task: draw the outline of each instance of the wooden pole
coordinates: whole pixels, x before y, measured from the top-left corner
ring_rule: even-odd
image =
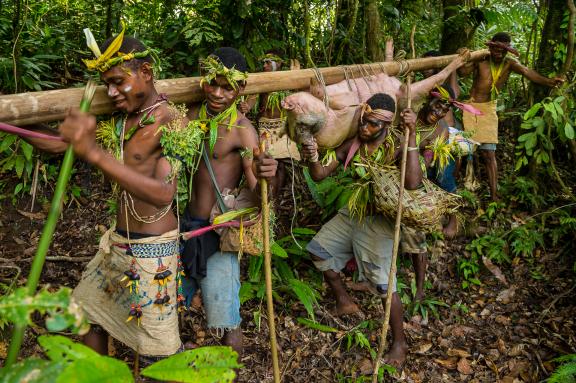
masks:
[[[20,126],[62,120],[67,110],[78,105],[82,97],[82,88],[77,88],[5,95],[0,96],[0,122]],[[248,94],[267,93],[280,90],[304,90],[309,88],[311,79],[316,79],[316,73],[310,69],[288,71],[255,73],[248,76],[247,85],[242,94]],[[169,79],[156,81],[156,87],[159,93],[166,93],[172,102],[179,103],[188,103],[201,101],[203,96],[200,86],[200,77]],[[400,62],[391,61],[387,62],[356,65],[348,67],[347,72],[353,77],[361,77],[368,73],[379,73],[384,71],[391,76],[397,75],[400,69]],[[457,55],[442,56],[405,60],[411,71],[419,71],[432,68],[440,68],[445,66],[453,60]],[[98,86],[91,109],[92,114],[107,114],[113,111],[114,107],[107,95],[105,86]],[[345,79],[344,66],[336,67],[318,68],[324,78],[327,85],[337,83]],[[471,52],[471,61],[480,60],[489,54],[487,49]]]
[[[389,327],[393,289],[396,283],[397,261],[397,256],[399,247],[401,223],[403,204],[402,205],[405,181],[407,156],[409,137],[409,130],[407,127],[404,133],[404,139],[402,151],[401,164],[400,185],[395,226],[393,248],[391,264],[389,273],[385,312],[382,324],[378,351],[372,378],[372,383],[377,383],[378,373],[383,355],[384,351],[387,346],[387,335]],[[412,73],[409,73],[407,79],[407,108],[411,109],[411,87]],[[416,26],[414,25],[411,32],[410,39],[413,59],[415,56],[414,37]]]
[[[274,383],[280,383],[280,373],[277,346],[275,323],[275,318],[273,301],[272,286],[271,254],[270,247],[270,214],[268,200],[268,184],[266,179],[260,179],[262,211],[263,238],[264,256],[265,281],[267,304],[267,310],[269,333],[273,367]],[[260,151],[263,154],[266,150],[266,134],[261,138]]]

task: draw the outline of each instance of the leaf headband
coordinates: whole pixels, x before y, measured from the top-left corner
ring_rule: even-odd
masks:
[[[433,97],[445,101],[454,106],[462,110],[470,113],[476,115],[483,115],[482,112],[471,105],[460,102],[452,98],[447,90],[443,86],[436,85],[436,89],[439,91],[431,91],[430,94]]]
[[[200,82],[200,87],[205,83],[210,84],[217,76],[221,76],[225,77],[229,84],[236,90],[238,89],[238,81],[245,81],[248,77],[248,73],[237,70],[233,67],[229,68],[224,65],[218,57],[214,55],[211,55],[200,61],[202,71],[204,74]]]
[[[88,69],[93,71],[96,70],[101,72],[105,72],[111,68],[124,62],[134,59],[138,59],[152,56],[157,65],[159,61],[153,51],[149,49],[139,52],[122,53],[119,50],[122,45],[126,26],[122,21],[122,30],[102,54],[90,29],[85,27],[84,31],[88,48],[93,52],[96,57],[97,58],[92,60],[86,59],[83,60]],[[155,64],[156,70],[160,68]]]
[[[264,55],[264,56],[260,58],[260,61],[268,61],[266,60],[274,61],[278,63],[283,63],[284,61],[283,59],[276,55],[272,53],[268,53]]]

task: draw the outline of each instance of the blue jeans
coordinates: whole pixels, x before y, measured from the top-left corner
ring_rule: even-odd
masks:
[[[230,330],[238,328],[241,322],[239,293],[241,284],[240,281],[240,270],[237,252],[224,252],[218,251],[208,258],[207,263],[207,272],[205,277],[199,281],[192,279],[185,279],[184,287],[187,295],[192,296],[200,287],[201,291],[204,309],[206,314],[208,327],[214,329]]]
[[[429,169],[429,179],[431,180],[443,189],[451,193],[455,192],[457,188],[456,181],[454,176],[455,166],[455,160],[450,159],[447,165],[442,172],[437,172],[437,168],[433,167]]]

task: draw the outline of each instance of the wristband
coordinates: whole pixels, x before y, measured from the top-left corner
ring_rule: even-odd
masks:
[[[308,159],[308,162],[313,163],[315,163],[319,161],[319,155],[317,151],[313,156]]]
[[[419,147],[412,147],[408,146],[407,149],[408,152],[413,151],[418,151],[419,149]]]

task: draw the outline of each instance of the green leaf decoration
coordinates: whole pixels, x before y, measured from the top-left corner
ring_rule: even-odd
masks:
[[[142,370],[141,374],[146,377],[154,379],[175,381],[187,383],[231,383],[236,375],[234,370],[243,366],[237,362],[237,353],[233,351],[230,347],[222,346],[211,346],[185,351],[158,362]]]
[[[209,135],[209,143],[210,155],[213,155],[214,148],[218,137],[218,125],[217,121],[213,120],[211,120],[209,126],[210,124]]]
[[[293,234],[298,235],[315,235],[316,233],[316,231],[312,229],[300,227],[299,227],[292,229]]]
[[[339,331],[335,328],[321,324],[317,322],[310,320],[306,318],[298,317],[297,322],[305,326],[322,332],[331,333],[332,333]]]
[[[154,124],[156,120],[154,115],[151,113],[144,115],[140,120],[140,124],[145,125],[149,125]]]
[[[228,222],[252,213],[256,212],[258,209],[258,207],[247,207],[249,208],[244,208],[236,210],[231,210],[225,213],[219,215],[214,218],[213,223],[215,225]],[[250,219],[249,217],[244,217],[245,220]]]
[[[67,365],[64,363],[44,360],[33,358],[26,359],[19,363],[15,364],[8,368],[5,367],[0,369],[0,381],[4,383],[19,383],[23,382],[34,383],[52,383],[57,381],[58,377]]]
[[[129,141],[131,138],[136,132],[139,128],[139,126],[132,126],[126,133],[125,131],[124,139],[125,141]]]

